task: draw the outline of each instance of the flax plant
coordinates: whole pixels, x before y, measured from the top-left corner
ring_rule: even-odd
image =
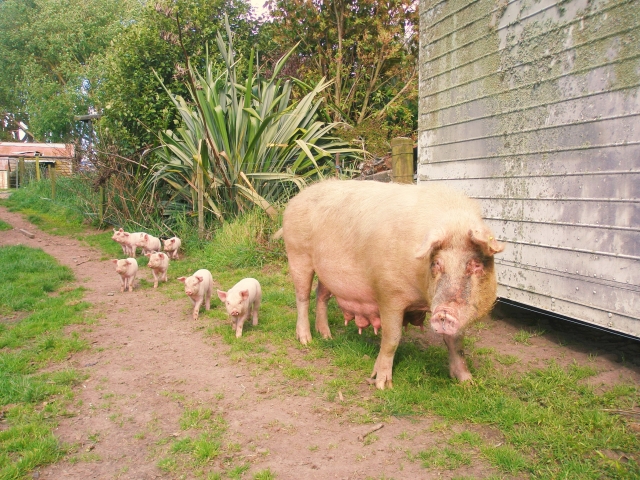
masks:
[[[218,32],[217,45],[225,65],[221,72],[216,71],[214,64],[207,56],[203,75],[187,61],[190,101],[167,90],[179,113],[182,121],[178,128],[160,133],[161,146],[155,151],[157,162],[151,170],[142,192],[154,194],[167,186],[171,201],[187,203],[196,212],[199,197],[204,207],[221,221],[256,206],[265,210],[270,215],[276,215],[275,206],[312,182],[330,173],[335,154],[355,157],[358,152],[331,134],[338,124],[319,121],[317,113],[322,101],[319,95],[330,83],[322,80],[297,102],[292,101],[292,80],[281,81],[278,76],[295,47],[277,62],[269,79],[262,78],[259,64],[252,53],[245,72],[241,70],[241,63],[235,56],[230,28],[227,23],[228,44]]]

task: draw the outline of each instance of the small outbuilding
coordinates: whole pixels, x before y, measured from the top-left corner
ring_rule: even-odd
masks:
[[[50,164],[56,171],[57,175],[69,176],[74,173],[74,167],[75,149],[73,144],[53,143],[33,143],[11,142],[0,142],[0,188],[9,188],[10,183],[14,184],[15,180],[11,180],[13,173],[18,170],[18,163],[21,158],[28,164],[35,164],[37,158],[39,164],[43,167]]]

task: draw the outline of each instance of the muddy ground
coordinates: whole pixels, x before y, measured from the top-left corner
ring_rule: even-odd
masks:
[[[63,441],[74,445],[74,452],[68,459],[39,470],[33,478],[122,479],[177,478],[181,472],[166,473],[157,466],[162,443],[186,434],[178,426],[185,404],[206,406],[222,414],[229,427],[224,439],[241,445],[233,458],[219,459],[230,465],[251,464],[243,479],[268,468],[280,479],[450,478],[457,476],[479,478],[500,474],[482,458],[475,458],[471,466],[451,471],[426,470],[407,458],[407,450],[415,452],[444,444],[450,433],[430,428],[439,418],[385,418],[383,428],[375,433],[380,439],[367,446],[357,438],[372,426],[350,423],[347,407],[325,400],[319,392],[306,396],[290,395],[286,380],[276,371],[262,377],[252,377],[243,365],[229,361],[226,344],[203,336],[203,321],[195,322],[189,318],[190,301],[170,299],[165,293],[149,290],[121,295],[112,263],[101,259],[104,255],[71,239],[45,234],[19,216],[0,206],[0,218],[13,226],[14,230],[0,232],[0,245],[20,244],[40,248],[74,271],[77,285],[87,288],[85,299],[93,305],[89,314],[99,320],[95,324],[69,327],[80,334],[92,346],[55,368],[74,368],[87,375],[75,398],[82,401],[72,417],[63,419],[54,433]],[[498,320],[479,333],[478,347],[494,347],[498,354],[517,355],[522,366],[541,366],[552,358],[562,364],[589,362],[600,372],[588,382],[598,385],[611,385],[621,381],[640,383],[640,365],[633,363],[640,358],[640,343],[590,329],[549,321],[544,327],[546,334],[530,339],[531,346],[523,347],[512,340],[517,331],[539,324],[539,317],[515,309],[501,308],[493,313]],[[453,425],[453,430],[473,429],[482,435],[486,442],[500,443],[500,433],[488,427]],[[363,381],[358,395],[372,396],[372,388]],[[425,332],[425,342],[440,344],[442,339]],[[19,232],[21,227],[37,234],[32,240]],[[152,281],[149,269],[141,268],[140,276]]]

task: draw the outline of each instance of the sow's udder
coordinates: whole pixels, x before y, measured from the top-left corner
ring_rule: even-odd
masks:
[[[379,309],[376,303],[372,302],[360,302],[342,299],[336,297],[336,300],[343,313],[345,321],[345,325],[347,325],[349,321],[354,320],[361,335],[362,329],[372,325],[376,335],[381,327],[381,322]]]

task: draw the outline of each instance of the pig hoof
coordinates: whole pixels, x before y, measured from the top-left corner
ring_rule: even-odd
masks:
[[[460,381],[458,382],[463,383],[468,382],[473,383],[473,379],[472,375],[468,372],[462,372],[452,375]]]
[[[158,283],[157,282],[153,284],[155,285],[153,287],[155,290],[158,286]]]
[[[391,379],[382,378],[380,379],[376,379],[376,388],[383,390],[386,388],[392,389],[392,383]]]
[[[236,338],[241,338],[242,334],[242,331],[236,331]]]
[[[324,339],[332,339],[332,336],[329,330],[328,329],[324,330],[317,329],[317,330],[321,335]]]
[[[306,345],[310,342],[311,342],[312,338],[310,334],[311,333],[299,333],[298,331],[297,335],[296,335],[301,344]]]

